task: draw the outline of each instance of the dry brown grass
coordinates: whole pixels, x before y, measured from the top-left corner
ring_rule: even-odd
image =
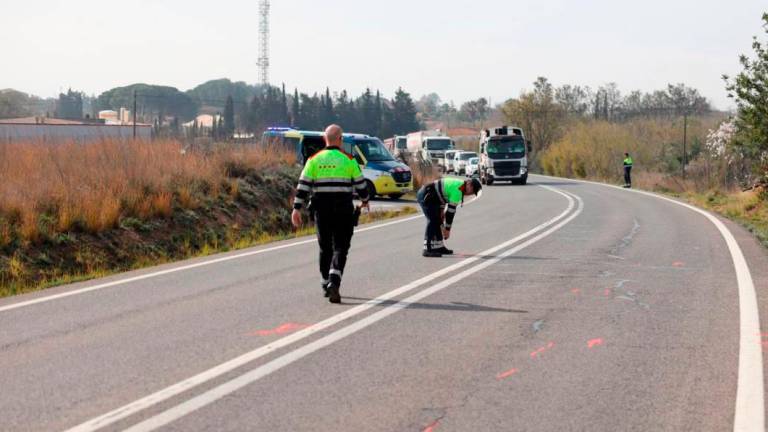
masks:
[[[198,204],[194,196],[201,188],[214,195],[227,181],[227,177],[233,170],[260,169],[295,162],[294,156],[289,152],[259,147],[219,148],[204,152],[183,152],[181,142],[175,140],[137,141],[104,140],[99,142],[84,144],[73,142],[28,142],[0,143],[0,216],[9,224],[16,227],[17,234],[25,241],[37,242],[44,233],[41,220],[45,217],[52,218],[53,222],[49,230],[64,232],[79,227],[90,232],[97,232],[117,226],[121,217],[130,216],[145,219],[153,217],[170,217],[176,204],[184,208],[192,208]],[[0,233],[0,241],[10,235],[5,230]]]

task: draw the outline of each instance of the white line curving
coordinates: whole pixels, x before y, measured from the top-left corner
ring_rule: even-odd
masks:
[[[731,255],[737,277],[740,318],[740,335],[737,396],[735,405],[734,432],[765,432],[763,359],[762,347],[759,342],[761,333],[757,296],[750,270],[741,249],[732,233],[721,221],[710,213],[692,205],[650,192],[633,189],[627,189],[613,185],[583,180],[564,179],[570,181],[593,184],[652,197],[682,206],[706,217],[718,230],[725,241]],[[561,180],[563,178],[541,176]]]
[[[150,432],[181,418],[226,396],[264,377],[309,355],[407,308],[411,304],[440,291],[510,256],[552,234],[576,218],[583,211],[583,200],[574,194],[579,203],[577,210],[564,220],[540,234],[502,253],[498,256],[466,270],[436,284],[428,287],[369,316],[325,336],[311,343],[298,348],[225,383],[192,398],[135,425],[124,430],[128,432]],[[573,207],[573,200],[566,194],[549,187],[544,187],[563,195],[570,200],[569,210]],[[493,252],[488,251],[480,254],[485,255]]]
[[[326,319],[307,328],[249,352],[128,404],[69,429],[65,432],[90,432],[98,430],[178,395],[197,386],[210,381],[275,351],[313,335],[323,330],[369,310],[436,279],[481,260],[477,255],[463,260],[421,278],[367,302]],[[553,188],[542,186],[544,188],[565,196],[569,203],[567,207],[562,213],[524,233],[478,254],[480,257],[492,254],[526,239],[565,218],[573,211],[575,202],[570,196]],[[399,302],[387,307],[403,304]],[[551,233],[554,229],[546,232]]]

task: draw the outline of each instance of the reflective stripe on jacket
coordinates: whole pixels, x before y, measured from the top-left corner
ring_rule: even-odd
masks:
[[[337,147],[327,147],[308,160],[301,174],[298,184],[294,201],[294,209],[300,209],[305,205],[311,194],[313,199],[321,203],[325,200],[331,201],[352,200],[353,192],[356,191],[361,200],[365,201],[369,199],[365,180],[354,157],[345,153]]]

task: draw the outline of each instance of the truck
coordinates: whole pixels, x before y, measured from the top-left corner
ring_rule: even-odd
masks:
[[[397,160],[404,161],[406,160],[407,142],[407,136],[394,136],[394,137],[383,140],[384,145],[387,149]]]
[[[418,161],[428,162],[445,170],[444,161],[446,150],[452,150],[455,146],[454,141],[449,137],[444,135],[440,130],[434,131],[422,131],[411,133],[407,135],[407,152],[409,157]]]
[[[499,181],[508,181],[514,184],[526,185],[528,176],[528,156],[532,149],[531,142],[526,140],[523,130],[518,127],[503,126],[496,128],[483,130],[480,134],[479,147],[479,156],[478,173],[482,184],[491,185]]]

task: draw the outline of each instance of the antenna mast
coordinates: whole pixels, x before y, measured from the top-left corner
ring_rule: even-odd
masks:
[[[258,61],[259,71],[259,80],[261,85],[265,87],[269,84],[269,20],[270,4],[269,0],[260,0],[259,5],[259,13],[260,17],[259,28],[259,57]]]

